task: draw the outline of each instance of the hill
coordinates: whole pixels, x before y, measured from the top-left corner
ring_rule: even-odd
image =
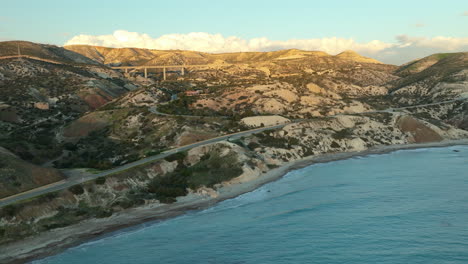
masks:
[[[12,55],[19,44],[23,52],[35,58],[6,58],[0,59],[0,132],[0,145],[8,149],[26,161],[41,164],[60,155],[64,144],[56,135],[66,123],[78,118],[84,113],[95,109],[137,87],[124,78],[122,74],[81,55],[56,46],[38,44],[27,42],[9,42],[0,42],[0,50],[3,55]]]
[[[434,54],[421,59],[415,60],[405,64],[401,66],[396,70],[396,74],[400,76],[404,77],[421,72],[442,60],[449,58],[458,56],[464,53],[437,53],[439,54]]]
[[[20,159],[10,152],[1,147],[0,148],[0,198],[6,197],[18,193],[44,185],[52,183],[63,179],[65,177],[58,170],[50,168],[43,168],[24,161]]]
[[[172,50],[155,50],[135,48],[112,48],[82,45],[70,45],[63,48],[82,54],[82,55],[105,64],[124,65],[171,65],[194,64],[229,63],[259,63],[272,62],[282,60],[295,60],[315,58],[315,59],[324,58],[343,60],[348,60],[365,63],[381,63],[376,60],[364,57],[354,52],[349,51],[341,53],[336,56],[330,55],[324,52],[316,51],[306,51],[294,49],[266,52],[241,52],[214,54],[194,51]]]
[[[423,100],[428,102],[444,100],[449,98],[468,97],[468,52],[461,52],[459,53],[453,53],[435,54],[402,66],[395,71],[396,74],[403,77],[393,83],[392,91],[394,95],[403,97],[401,99],[410,103],[418,102]]]
[[[75,52],[54,45],[40,44],[31,42],[23,41],[5,41],[0,43],[0,60],[2,57],[15,56],[19,54],[38,58],[48,60],[72,64],[92,64],[97,65],[97,62],[87,57]]]
[[[336,55],[336,57],[341,59],[350,60],[358,62],[369,63],[382,63],[374,59],[362,56],[354,51],[348,50],[346,51],[345,51]]]

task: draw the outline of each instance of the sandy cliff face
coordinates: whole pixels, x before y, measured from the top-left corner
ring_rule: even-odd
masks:
[[[397,121],[398,128],[403,132],[408,133],[412,136],[408,139],[410,143],[418,143],[431,142],[440,141],[444,138],[441,135],[422,122],[413,118],[409,116],[401,116]]]

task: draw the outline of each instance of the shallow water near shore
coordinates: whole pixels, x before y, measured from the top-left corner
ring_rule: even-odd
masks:
[[[453,147],[407,150],[380,155],[373,155],[314,165],[291,172],[279,180],[268,184],[254,191],[226,201],[206,210],[186,214],[176,218],[127,230],[69,249],[57,255],[33,263],[239,263],[468,263],[468,146],[451,146]]]

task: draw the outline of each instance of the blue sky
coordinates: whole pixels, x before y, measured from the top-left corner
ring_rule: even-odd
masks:
[[[193,32],[204,32],[210,34],[220,34],[224,37],[234,36],[247,41],[256,38],[264,37],[272,41],[285,41],[293,39],[314,39],[331,38],[350,39],[359,43],[365,43],[376,40],[386,43],[395,43],[397,36],[405,35],[414,38],[425,38],[429,39],[441,36],[449,38],[468,38],[468,1],[456,0],[436,1],[402,0],[384,1],[355,1],[347,0],[307,1],[303,0],[273,1],[250,0],[224,1],[193,0],[159,1],[81,0],[77,1],[57,0],[27,0],[15,1],[0,0],[0,40],[11,40],[16,39],[61,45],[78,35],[100,36],[113,34],[117,30],[147,34],[152,38],[170,34],[187,34]]]

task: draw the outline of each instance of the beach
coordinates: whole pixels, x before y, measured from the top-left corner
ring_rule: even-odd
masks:
[[[75,225],[46,232],[39,235],[0,247],[0,263],[23,263],[59,253],[66,249],[100,237],[118,230],[151,221],[158,221],[168,219],[185,213],[189,211],[205,209],[221,201],[252,191],[265,184],[278,179],[290,171],[302,168],[313,164],[336,161],[354,157],[387,153],[399,150],[422,148],[443,147],[455,145],[468,145],[468,139],[429,143],[380,146],[357,152],[343,152],[312,156],[286,164],[280,167],[272,169],[258,177],[252,180],[235,184],[225,185],[217,190],[219,194],[215,197],[192,194],[181,198],[174,204],[151,204],[127,210],[113,215],[107,218],[87,220]]]

